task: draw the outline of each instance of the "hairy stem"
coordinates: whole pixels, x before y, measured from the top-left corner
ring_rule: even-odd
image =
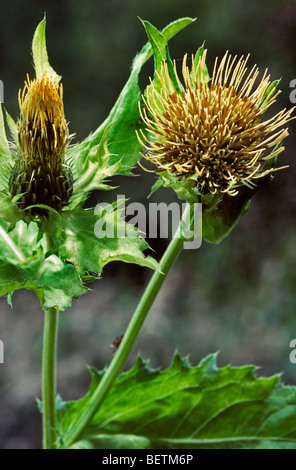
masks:
[[[52,449],[56,447],[56,415],[55,408],[56,386],[56,360],[57,340],[58,320],[59,312],[55,308],[51,308],[45,311],[43,344],[42,365],[42,414],[43,436],[43,449]]]
[[[182,221],[160,262],[159,267],[159,271],[155,271],[133,315],[119,347],[115,355],[95,392],[91,397],[84,411],[72,425],[64,439],[65,446],[69,447],[78,440],[104,400],[114,381],[120,372],[128,356],[137,337],[145,319],[161,287],[174,263],[183,247],[182,228]],[[188,203],[183,215],[183,221],[187,220],[191,213],[191,207]]]

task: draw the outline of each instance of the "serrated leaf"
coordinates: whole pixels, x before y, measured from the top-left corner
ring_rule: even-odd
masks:
[[[79,274],[83,275],[88,272],[94,272],[100,274],[104,266],[111,261],[121,261],[136,264],[154,269],[158,266],[155,260],[149,256],[145,257],[143,251],[149,247],[143,238],[139,237],[137,229],[122,220],[120,210],[113,210],[111,204],[107,213],[102,209],[99,213],[97,209],[95,214],[92,210],[87,211],[78,209],[77,211],[65,212],[63,221],[65,228],[63,239],[59,251],[60,256],[64,259],[74,264]]]
[[[37,79],[41,78],[45,72],[53,81],[57,86],[61,78],[54,70],[50,65],[47,52],[45,31],[46,27],[46,18],[44,18],[37,27],[33,38],[32,47],[32,51],[35,70]]]
[[[147,363],[139,358],[134,367],[118,377],[102,405],[95,415],[79,441],[74,444],[72,448],[126,448],[127,442],[135,444],[133,448],[190,449],[234,449],[249,448],[280,449],[285,448],[296,449],[296,388],[284,386],[278,376],[267,378],[255,378],[256,367],[251,365],[236,368],[229,366],[217,368],[215,355],[207,356],[197,367],[192,367],[187,360],[175,355],[172,365],[166,371],[152,370]],[[91,368],[92,378],[89,392],[83,399],[76,401],[64,402],[59,398],[57,402],[58,416],[58,432],[63,446],[71,434],[76,419],[86,408],[103,375]]]
[[[12,229],[11,224],[0,218],[0,295],[12,295],[15,290],[24,288],[32,290],[36,293],[44,310],[53,307],[63,310],[70,306],[73,298],[77,298],[89,290],[82,282],[89,282],[97,278],[106,264],[112,261],[123,261],[155,269],[159,266],[154,259],[143,254],[144,250],[148,248],[148,244],[138,235],[138,231],[131,225],[124,222],[121,217],[121,211],[117,210],[110,205],[111,209],[107,214],[79,209],[58,213],[50,208],[49,215],[41,225],[42,229],[34,222],[26,223],[20,219]],[[52,239],[48,249],[48,237]],[[96,230],[100,230],[99,236]]]
[[[36,223],[32,222],[28,225],[21,220],[16,224],[14,229],[9,230],[10,224],[0,219],[0,295],[12,295],[14,291],[23,288],[33,290],[37,295],[43,309],[54,307],[63,310],[72,304],[72,297],[76,298],[88,291],[86,287],[82,285],[81,280],[74,266],[63,261],[54,254],[47,256],[46,243],[44,237],[41,237]]]
[[[89,290],[86,287],[82,285],[81,281],[74,266],[70,264],[65,264],[61,259],[54,255],[52,255],[45,259],[37,274],[41,277],[35,281],[38,287],[42,287],[42,296],[39,295],[42,305],[43,310],[54,307],[60,310],[64,310],[72,304],[72,298],[78,298]]]
[[[110,132],[110,128],[107,127],[104,132],[99,144],[93,146],[89,144],[86,149],[84,144],[78,144],[71,149],[68,156],[68,161],[73,173],[74,179],[74,192],[70,202],[70,207],[72,208],[86,199],[89,192],[96,189],[103,189],[108,190],[113,188],[102,181],[117,173],[121,161],[119,161],[112,165],[110,162],[110,154],[107,146]]]

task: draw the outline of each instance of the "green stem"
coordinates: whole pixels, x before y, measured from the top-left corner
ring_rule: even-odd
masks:
[[[59,312],[55,308],[51,308],[45,311],[43,344],[42,365],[42,413],[43,435],[43,449],[52,449],[56,447],[56,432],[55,434],[56,424],[55,399],[56,395],[56,360],[57,340],[58,320]]]
[[[64,438],[64,443],[67,448],[79,439],[85,429],[102,403],[116,378],[120,372],[128,356],[137,337],[145,319],[160,289],[183,246],[182,230],[180,225],[162,258],[159,265],[159,271],[155,271],[133,315],[119,347],[115,355],[95,392],[91,397],[86,407],[82,413],[72,425],[71,428]],[[188,203],[182,219],[186,221],[190,213],[191,207]]]

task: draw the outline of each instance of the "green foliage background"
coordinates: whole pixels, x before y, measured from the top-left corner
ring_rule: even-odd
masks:
[[[294,40],[296,21],[295,1],[266,0],[246,2],[242,0],[205,0],[135,1],[44,1],[6,0],[1,3],[0,28],[0,78],[3,82],[5,107],[15,119],[18,115],[17,91],[22,87],[27,72],[33,77],[31,42],[36,25],[47,13],[47,45],[52,66],[63,78],[65,110],[71,133],[76,133],[77,141],[82,140],[106,118],[129,75],[132,59],[146,41],[145,31],[137,17],[148,20],[160,29],[181,16],[195,16],[199,19],[170,41],[171,56],[181,63],[182,55],[194,53],[204,40],[208,53],[209,71],[216,55],[221,56],[227,49],[238,55],[251,53],[250,64],[257,63],[260,69],[269,68],[272,79],[282,77],[278,109],[289,106],[290,81],[296,77],[296,44]],[[185,251],[170,275],[150,315],[130,358],[129,365],[133,364],[138,352],[150,359],[153,367],[168,367],[175,348],[183,355],[190,354],[191,362],[197,364],[204,355],[220,350],[218,365],[230,363],[236,366],[251,363],[261,366],[261,375],[270,375],[282,371],[284,383],[296,383],[296,366],[289,362],[290,340],[296,337],[296,302],[295,298],[296,264],[295,239],[296,223],[295,168],[295,122],[290,124],[290,137],[285,141],[286,152],[279,157],[281,165],[290,165],[289,169],[277,173],[274,182],[266,187],[253,198],[250,210],[228,238],[218,246],[204,243],[198,251]],[[121,335],[151,273],[148,269],[113,262],[105,271],[103,278],[91,286],[93,290],[61,315],[58,388],[64,399],[76,399],[87,391],[89,375],[85,365],[90,364],[101,370],[113,355],[110,346],[115,337]],[[33,396],[40,397],[41,342],[43,317],[38,300],[31,292],[21,291],[14,294],[12,311],[3,297],[0,301],[0,337],[5,347],[5,363],[0,365],[0,448],[40,447],[40,416]],[[110,182],[121,187],[109,193],[97,192],[90,200],[90,204],[100,201],[114,201],[117,193],[146,204],[146,198],[154,181],[152,176],[139,170],[140,178],[115,178]],[[160,190],[151,197],[151,202],[176,200],[173,192]],[[168,240],[148,240],[159,258]],[[152,59],[143,69],[141,83],[144,88],[153,69]]]

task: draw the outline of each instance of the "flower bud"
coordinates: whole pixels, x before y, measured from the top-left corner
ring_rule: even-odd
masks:
[[[49,206],[58,211],[67,204],[72,193],[73,182],[70,168],[66,166],[64,160],[66,147],[69,139],[69,133],[67,123],[65,119],[62,95],[62,85],[55,85],[51,77],[45,74],[40,78],[32,81],[28,78],[23,91],[19,93],[20,118],[17,124],[18,136],[18,158],[11,174],[9,186],[12,196],[20,195],[17,201],[20,208],[22,209],[41,204]],[[45,211],[34,207],[30,210],[31,214],[41,214]]]

